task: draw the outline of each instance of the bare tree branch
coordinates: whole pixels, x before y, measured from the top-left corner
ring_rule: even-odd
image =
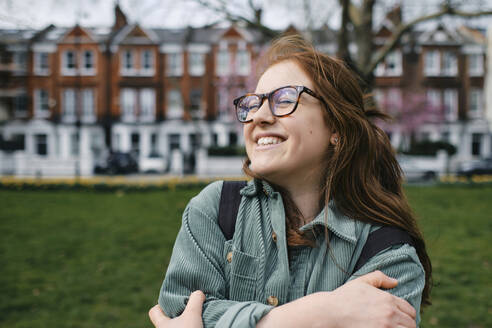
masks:
[[[420,23],[438,18],[447,15],[451,15],[469,18],[488,15],[492,15],[492,11],[467,12],[455,9],[446,5],[439,11],[432,14],[419,17],[405,24],[400,24],[390,38],[386,45],[378,50],[368,66],[364,68],[360,68],[363,74],[367,75],[371,74],[379,63],[382,62],[388,53],[395,49],[404,34],[410,30],[414,26]]]

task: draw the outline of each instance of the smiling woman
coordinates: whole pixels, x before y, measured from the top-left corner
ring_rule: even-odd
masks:
[[[253,178],[240,192],[240,201],[232,239],[225,238],[219,224],[219,210],[224,182],[211,183],[187,205],[159,298],[159,305],[149,313],[156,327],[172,327],[188,321],[207,327],[383,327],[416,327],[420,320],[420,305],[429,303],[431,267],[423,239],[410,208],[403,194],[401,172],[386,135],[369,118],[385,116],[375,110],[366,108],[362,93],[353,74],[340,62],[318,52],[299,36],[287,36],[275,41],[266,57],[267,67],[259,79],[255,93],[250,93],[236,99],[234,104],[238,120],[244,124],[243,130],[247,156],[243,170]],[[202,300],[194,296],[190,306],[184,311],[189,295],[196,290],[204,291],[203,312],[193,311]],[[366,243],[380,244],[376,252],[367,252]]]

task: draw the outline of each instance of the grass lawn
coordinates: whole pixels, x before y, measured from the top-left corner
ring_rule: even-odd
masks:
[[[0,191],[0,327],[150,327],[146,312],[156,302],[160,286],[180,222],[181,214],[187,202],[199,189],[185,191],[92,193],[81,191]],[[433,305],[424,313],[422,327],[492,327],[491,258],[490,246],[492,226],[492,187],[463,187],[447,186],[425,187],[408,186],[407,191],[411,203],[418,215],[426,237],[434,268]]]

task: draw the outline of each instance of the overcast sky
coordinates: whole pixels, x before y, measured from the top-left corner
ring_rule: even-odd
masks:
[[[114,17],[113,11],[116,0],[0,0],[0,28],[42,28],[51,23],[60,26],[72,26],[77,22],[84,26],[109,26],[113,23]],[[147,27],[169,27],[200,26],[218,21],[219,17],[211,11],[197,5],[194,0],[120,0],[119,3],[131,22],[138,22]],[[272,28],[282,29],[293,23],[299,28],[304,28],[306,21],[306,9],[301,0],[252,0],[256,3],[264,3],[264,22]],[[326,22],[335,29],[339,25],[340,11],[337,5],[338,0],[310,0],[311,14],[314,23]],[[429,13],[437,7],[431,5],[439,0],[404,0],[404,17],[408,18],[424,13]],[[465,0],[476,8],[485,7],[492,8],[492,0]],[[492,22],[492,17],[488,17],[471,21],[471,25],[489,26]],[[234,8],[239,11],[245,10],[247,0],[227,0],[235,3]],[[386,5],[390,6],[403,0],[385,0]]]

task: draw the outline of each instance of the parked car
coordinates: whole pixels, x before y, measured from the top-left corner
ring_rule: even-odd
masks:
[[[492,158],[487,158],[485,159],[471,161],[462,163],[457,173],[459,177],[460,176],[464,176],[468,178],[472,177],[474,175],[488,175],[488,174],[492,175]]]
[[[138,166],[138,162],[131,153],[113,152],[108,155],[105,161],[96,165],[93,171],[97,174],[125,174],[136,173],[139,171]]]
[[[398,155],[397,159],[402,170],[403,171],[404,179],[409,182],[434,181],[439,177],[440,172],[444,172],[445,168],[445,162],[441,160],[436,157],[414,156],[408,155]]]

